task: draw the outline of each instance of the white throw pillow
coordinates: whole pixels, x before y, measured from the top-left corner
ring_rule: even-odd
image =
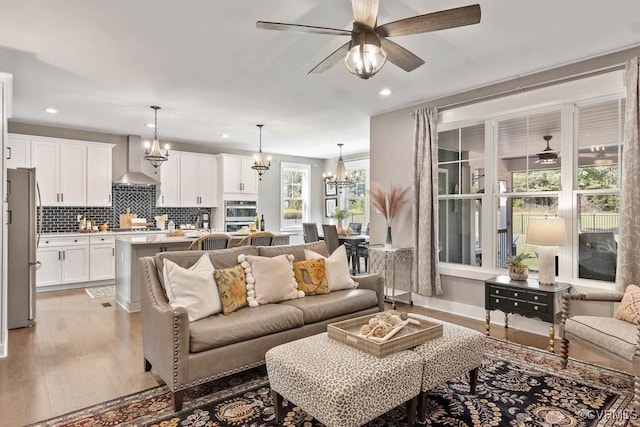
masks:
[[[331,292],[340,290],[356,288],[359,284],[351,278],[347,254],[344,245],[341,245],[327,258],[313,251],[306,249],[304,251],[305,255],[305,259],[309,260],[314,259],[325,259],[325,269],[328,285]]]
[[[251,308],[263,304],[275,303],[281,301],[304,297],[304,291],[297,291],[297,283],[294,276],[293,267],[294,256],[290,254],[285,254],[273,257],[254,256],[241,254],[238,258],[239,263],[245,269],[245,273],[247,285],[247,300]]]
[[[210,315],[222,312],[222,307],[216,283],[213,275],[214,267],[210,261],[209,254],[205,252],[193,266],[187,269],[180,266],[168,259],[164,259],[163,271],[166,290],[170,306],[175,307],[184,307],[187,311],[190,322],[204,318]]]

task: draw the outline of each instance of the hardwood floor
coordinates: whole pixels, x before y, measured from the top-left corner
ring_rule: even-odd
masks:
[[[91,299],[83,289],[38,294],[37,302],[37,323],[35,327],[9,331],[9,357],[0,360],[0,426],[20,426],[49,418],[118,397],[159,385],[157,377],[143,370],[142,340],[139,313],[128,314],[116,304],[113,298]],[[522,344],[544,349],[548,344],[548,337],[493,326],[491,335]],[[420,307],[399,304],[397,308],[426,315],[472,328],[484,332],[484,322]],[[620,369],[609,361],[583,349],[572,348],[571,356]]]

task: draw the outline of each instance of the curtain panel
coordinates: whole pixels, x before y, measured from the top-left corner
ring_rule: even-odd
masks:
[[[638,101],[640,88],[639,73],[639,62],[637,57],[626,61],[626,111],[623,148],[621,199],[619,222],[619,240],[616,279],[616,287],[618,291],[623,291],[630,284],[640,284],[640,196],[640,156],[639,127],[640,121]]]
[[[430,296],[443,294],[439,270],[438,247],[438,169],[437,124],[438,112],[436,107],[420,109],[415,111],[414,150],[415,157],[414,168],[414,204],[412,212],[412,226],[414,241],[414,259],[412,273],[412,282],[415,290],[419,295]]]

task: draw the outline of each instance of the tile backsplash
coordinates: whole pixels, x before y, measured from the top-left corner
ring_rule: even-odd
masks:
[[[153,225],[155,215],[167,214],[169,220],[173,220],[176,225],[193,223],[196,214],[202,208],[165,208],[156,206],[156,186],[142,186],[115,184],[112,187],[112,207],[54,207],[46,206],[41,208],[43,215],[42,232],[48,233],[77,231],[79,225],[76,221],[77,215],[86,215],[93,222],[99,224],[109,221],[109,228],[119,228],[119,215],[126,212],[127,207],[140,218],[145,218]],[[215,216],[216,208],[209,208],[210,214]]]

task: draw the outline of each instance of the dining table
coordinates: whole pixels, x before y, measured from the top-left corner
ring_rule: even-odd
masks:
[[[351,270],[352,275],[356,275],[359,261],[357,254],[357,249],[358,245],[369,241],[369,235],[360,234],[354,235],[338,234],[338,237],[341,244],[347,243],[350,246],[351,250],[347,255],[350,256],[352,265]]]

